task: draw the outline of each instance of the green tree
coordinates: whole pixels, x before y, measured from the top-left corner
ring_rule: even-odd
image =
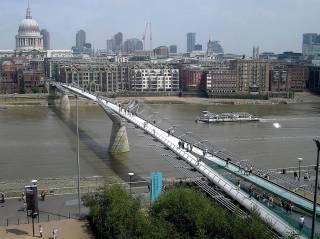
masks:
[[[139,199],[134,198],[128,194],[124,188],[120,186],[115,186],[109,187],[105,186],[98,193],[91,195],[87,195],[83,198],[84,202],[84,205],[90,208],[90,215],[94,220],[98,231],[102,232],[104,238],[141,238],[147,223],[146,217],[140,209],[140,203]]]
[[[213,206],[212,202],[201,193],[191,189],[179,188],[175,188],[163,194],[159,199],[152,207],[150,211],[151,217],[168,222],[173,225],[180,234],[185,238],[208,238],[208,236],[213,237],[225,234],[228,230],[228,224],[226,214],[222,208]]]

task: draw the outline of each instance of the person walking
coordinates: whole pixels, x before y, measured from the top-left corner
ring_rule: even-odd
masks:
[[[0,201],[1,203],[5,203],[5,194],[4,193],[0,193],[1,195]]]
[[[227,158],[226,163],[226,167],[228,167],[230,159],[231,158]]]
[[[248,171],[248,167],[246,166],[245,165],[244,174],[245,175],[247,175]]]
[[[253,186],[252,184],[249,188],[249,199],[252,197],[253,193]]]
[[[301,215],[299,219],[299,230],[302,231],[304,226],[304,220],[305,220],[303,215]]]
[[[250,166],[249,175],[252,174],[253,170],[253,168],[254,167]]]
[[[43,229],[42,225],[39,225],[39,233],[41,239],[43,236]]]
[[[238,180],[237,185],[237,190],[240,191],[241,186],[241,182],[242,181]]]
[[[56,239],[57,238],[58,230],[59,229],[54,228],[53,231],[53,239]]]

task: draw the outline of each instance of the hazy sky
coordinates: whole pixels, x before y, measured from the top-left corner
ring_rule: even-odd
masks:
[[[87,41],[94,44],[95,49],[105,48],[105,41],[118,31],[124,32],[124,38],[142,37],[146,21],[152,21],[153,47],[161,45],[178,44],[178,51],[186,51],[186,32],[197,32],[196,41],[204,46],[210,36],[215,40],[220,40],[226,52],[251,54],[253,45],[259,45],[262,51],[280,52],[289,50],[301,51],[302,33],[307,32],[320,32],[320,0],[30,0],[33,18],[37,20],[41,28],[45,28],[51,33],[51,48],[58,49],[70,49],[75,43],[75,34],[77,30],[84,29],[87,33]],[[0,0],[0,49],[13,49],[15,45],[15,38],[19,24],[25,15],[27,0]]]

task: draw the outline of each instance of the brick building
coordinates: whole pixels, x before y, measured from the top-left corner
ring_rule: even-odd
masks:
[[[236,60],[231,62],[232,65],[235,64],[236,71],[237,77],[237,93],[242,94],[252,94],[254,95],[267,93],[269,90],[269,62],[262,60],[245,60]]]
[[[217,67],[213,67],[208,70],[206,74],[206,88],[207,92],[210,92],[216,94],[228,94],[237,92],[237,78],[235,66],[226,61],[222,66],[221,64]]]
[[[307,88],[312,91],[318,93],[320,93],[320,67],[318,66],[313,66],[309,67],[309,77],[307,83]]]
[[[188,66],[183,66],[181,70],[180,71],[180,88],[184,91],[196,91],[205,90],[205,84],[206,70],[204,67],[191,65],[186,65]]]
[[[302,91],[304,90],[306,85],[306,81],[308,80],[309,72],[308,68],[307,67],[302,65],[290,64],[275,63],[271,65],[270,70],[270,88],[269,88],[271,92],[293,92]]]

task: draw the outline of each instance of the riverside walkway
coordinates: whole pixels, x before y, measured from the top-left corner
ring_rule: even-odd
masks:
[[[250,211],[255,209],[259,213],[261,218],[268,223],[280,234],[286,237],[293,234],[299,234],[297,229],[260,202],[250,197],[248,193],[240,189],[233,183],[217,172],[211,167],[199,159],[204,152],[199,148],[193,147],[192,152],[188,152],[188,151],[179,147],[179,138],[169,134],[165,130],[161,129],[142,118],[127,111],[115,104],[100,98],[79,88],[65,84],[53,83],[63,87],[71,92],[101,104],[113,111],[113,113],[119,116],[143,130],[159,141],[179,156],[194,168],[223,190],[228,196],[235,200],[245,208]],[[261,178],[256,177],[253,175],[248,175],[247,178],[252,181],[256,181],[263,186],[274,193],[278,193],[286,197],[294,203],[298,202],[300,206],[305,207],[308,211],[310,202],[308,200],[304,200],[293,193],[269,182]],[[208,154],[204,158],[219,165],[225,164],[224,160]],[[235,174],[239,169],[236,165],[229,164],[228,169]],[[305,238],[302,234],[299,238]]]

